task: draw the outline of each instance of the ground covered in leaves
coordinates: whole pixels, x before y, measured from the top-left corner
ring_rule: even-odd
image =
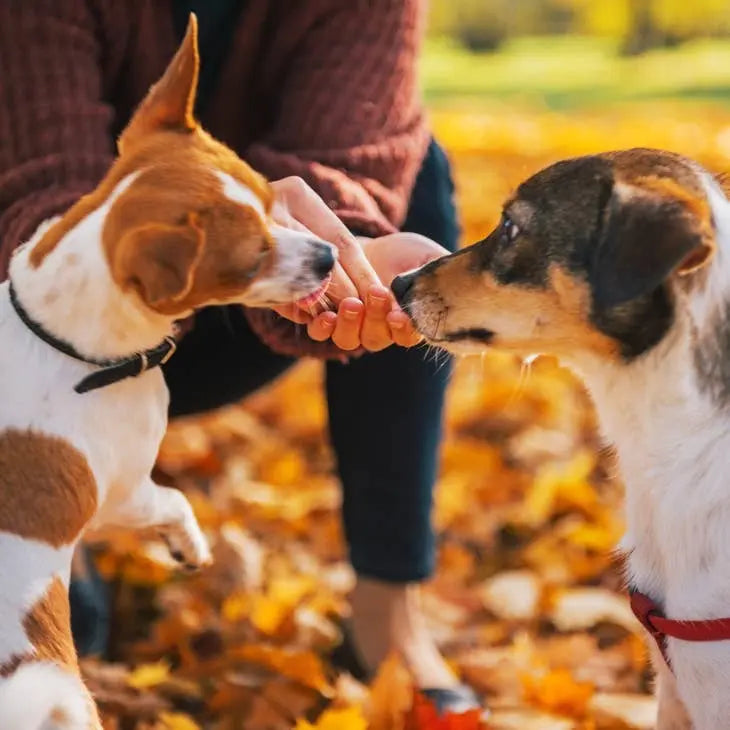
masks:
[[[338,513],[340,494],[327,441],[320,365],[306,362],[273,387],[244,403],[207,417],[172,424],[159,458],[161,477],[185,490],[214,546],[215,566],[195,577],[177,575],[155,537],[116,533],[97,545],[99,567],[112,581],[114,595],[113,662],[85,661],[83,671],[102,708],[106,730],[400,730],[473,730],[479,725],[474,715],[437,720],[428,705],[414,697],[397,659],[390,660],[370,689],[333,670],[327,652],[337,641],[353,576],[345,561]],[[612,561],[612,548],[621,533],[621,488],[610,453],[601,450],[589,400],[577,382],[548,358],[527,366],[497,353],[459,363],[451,388],[435,515],[440,547],[439,570],[426,590],[425,603],[434,635],[457,671],[487,698],[494,712],[490,727],[505,730],[577,730],[651,727],[654,710],[646,653]],[[730,112],[721,108],[664,103],[567,114],[499,107],[434,113],[435,125],[455,161],[466,242],[481,238],[498,218],[500,202],[521,179],[554,159],[604,149],[641,145],[659,146],[687,153],[719,171],[730,169]]]

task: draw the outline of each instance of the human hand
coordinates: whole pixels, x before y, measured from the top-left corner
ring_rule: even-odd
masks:
[[[381,350],[394,343],[407,347],[418,343],[422,337],[414,330],[409,318],[397,305],[388,287],[395,276],[448,253],[445,249],[426,237],[409,233],[397,233],[372,239],[355,237],[311,188],[299,178],[288,178],[273,184],[277,200],[273,217],[277,222],[292,228],[309,231],[336,246],[340,255],[329,286],[322,301],[290,304],[276,309],[279,314],[299,324],[306,324],[309,336],[316,341],[332,340],[341,350],[350,351],[362,348],[372,352]]]
[[[298,177],[290,177],[271,183],[275,198],[271,217],[280,225],[297,230],[306,231],[335,246],[338,252],[338,259],[332,274],[332,280],[328,288],[328,298],[330,302],[338,302],[348,297],[357,297],[364,300],[369,287],[381,284],[376,273],[367,259],[357,239],[320,197],[304,180]]]
[[[417,344],[422,337],[414,330],[409,317],[396,304],[389,289],[382,285],[375,285],[368,290],[365,302],[355,297],[347,297],[340,302],[338,312],[326,311],[318,313],[307,313],[293,306],[289,314],[302,324],[307,324],[309,337],[317,341],[331,340],[343,350],[353,350],[361,347],[372,352],[383,349],[394,343],[406,347]],[[446,249],[429,239],[413,233],[397,233],[373,239],[359,239],[363,252],[383,283],[389,285],[398,274],[417,268],[448,253]]]

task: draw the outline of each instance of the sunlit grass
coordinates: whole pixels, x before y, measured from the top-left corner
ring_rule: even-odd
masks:
[[[428,40],[422,67],[422,78],[427,99],[432,106],[454,105],[460,98],[473,103],[480,98],[486,101],[498,98],[559,108],[656,98],[710,99],[730,103],[730,42],[718,40],[693,41],[676,48],[655,50],[639,56],[627,57],[619,54],[617,43],[606,39],[568,36],[514,39],[495,53],[474,54],[447,40]]]

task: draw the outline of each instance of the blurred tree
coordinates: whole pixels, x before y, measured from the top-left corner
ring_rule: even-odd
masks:
[[[577,32],[610,37],[621,41],[624,52],[639,53],[654,47],[671,45],[695,37],[726,35],[730,33],[730,2],[725,0],[623,0],[489,0],[432,0],[431,34],[452,37],[472,50],[493,50],[509,37],[526,35]]]

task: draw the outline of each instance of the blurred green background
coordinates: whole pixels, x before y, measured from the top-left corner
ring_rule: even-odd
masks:
[[[423,65],[423,84],[430,106],[454,106],[460,99],[486,102],[497,97],[503,100],[543,104],[555,109],[652,98],[703,100],[730,103],[730,3],[726,0],[431,0],[429,33]]]

